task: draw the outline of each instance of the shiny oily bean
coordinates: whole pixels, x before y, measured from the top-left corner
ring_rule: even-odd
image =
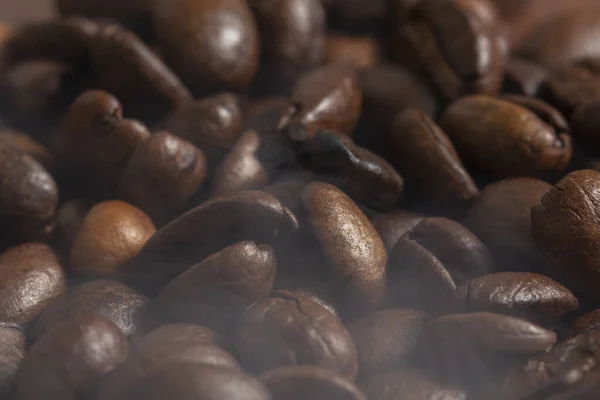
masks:
[[[116,325],[130,340],[134,340],[141,335],[142,327],[142,315],[149,301],[145,296],[117,281],[97,280],[86,283],[71,290],[47,306],[31,328],[30,335],[33,342],[37,341],[56,326],[65,321],[81,315],[92,314],[102,316]]]
[[[465,163],[478,168],[495,177],[528,176],[538,176],[564,170],[570,160],[572,151],[570,137],[556,126],[552,125],[533,112],[516,104],[486,96],[469,96],[459,100],[447,108],[440,122],[441,126],[453,142]]]
[[[538,249],[546,259],[548,271],[553,277],[577,293],[581,293],[592,298],[598,298],[596,286],[600,280],[600,268],[598,250],[596,243],[600,233],[598,229],[598,214],[597,210],[600,205],[600,173],[589,170],[580,170],[568,174],[543,196],[540,204],[532,207],[532,234]]]
[[[380,214],[372,220],[374,226],[379,233],[385,245],[387,251],[391,251],[397,242],[408,232],[425,218],[423,215],[405,210],[397,209],[384,214]]]
[[[161,0],[153,2],[154,26],[165,58],[171,67],[193,91],[202,93],[229,87],[239,89],[246,87],[251,83],[258,69],[260,45],[256,23],[246,1],[238,0],[211,0],[207,1],[183,0]]]
[[[83,220],[75,237],[70,253],[70,268],[75,274],[110,277],[118,277],[122,266],[134,258],[151,236],[156,232],[156,228],[149,217],[141,210],[123,201],[111,200],[96,204],[87,214]]]
[[[319,68],[307,74],[298,80],[290,99],[291,104],[289,109],[283,116],[278,126],[288,136],[298,141],[309,139],[315,136],[318,129],[328,129],[337,131],[351,136],[360,116],[362,101],[362,92],[356,72],[351,69],[334,65]]]
[[[376,40],[369,36],[353,36],[333,35],[327,36],[326,47],[325,63],[330,64],[337,64],[355,68],[361,70],[377,66],[380,62],[382,57],[381,54],[382,50]]]
[[[167,132],[162,131],[154,134],[137,148],[129,160],[121,176],[117,192],[119,197],[139,207],[157,222],[162,222],[164,218],[175,212],[180,211],[183,206],[198,190],[206,178],[207,172],[207,162],[203,152],[191,143]]]
[[[257,245],[252,242],[240,242],[224,249],[210,256],[181,274],[169,283],[160,293],[153,305],[153,309],[159,319],[171,321],[198,323],[227,333],[237,325],[240,316],[246,308],[253,303],[267,298],[272,289],[276,273],[276,261],[273,249],[267,245]]]
[[[458,289],[455,296],[459,312],[474,312],[485,311],[516,316],[547,326],[553,326],[569,313],[577,310],[579,303],[577,299],[568,289],[544,275],[521,272],[501,272],[476,278]]]
[[[157,231],[131,263],[126,268],[127,280],[148,292],[155,294],[177,275],[205,258],[229,245],[246,240],[271,245],[275,248],[289,238],[298,228],[298,222],[293,213],[273,197],[265,193],[256,191],[245,191],[212,199],[186,212]],[[208,225],[211,229],[207,230]]]
[[[263,374],[260,378],[262,382],[271,392],[274,400],[293,400],[316,399],[345,400],[366,400],[366,398],[359,388],[349,380],[335,373],[323,368],[311,366],[289,366],[273,369]]]
[[[116,325],[102,317],[86,315],[71,319],[58,326],[46,335],[28,351],[19,370],[17,380],[16,399],[23,400],[44,398],[53,399],[73,399],[90,390],[98,383],[103,376],[111,372],[115,367],[126,359],[129,351],[127,341]]]
[[[409,194],[414,189],[414,194],[419,200],[424,199],[434,207],[438,208],[442,205],[446,208],[465,208],[479,193],[477,186],[465,168],[453,145],[447,135],[422,111],[415,109],[410,109],[405,111],[396,118],[389,138],[391,156],[398,170],[406,176]]]
[[[332,275],[335,282],[339,282],[343,292],[344,302],[355,311],[362,309],[366,310],[376,308],[381,305],[385,295],[387,253],[381,238],[371,223],[354,202],[336,187],[322,182],[313,182],[306,186],[302,194],[302,208],[312,232],[317,241],[327,261],[327,267]]]
[[[531,209],[540,202],[542,196],[553,186],[543,181],[531,178],[513,178],[495,182],[485,187],[470,209],[464,223],[488,246],[497,261],[497,267],[502,270],[509,270],[527,272],[539,271],[544,263],[537,250],[531,234]]]
[[[356,349],[350,335],[340,320],[320,305],[307,298],[300,297],[287,292],[277,292],[273,297],[256,303],[245,311],[236,342],[237,353],[243,365],[250,370],[259,373],[278,367],[290,365],[315,365],[331,370],[351,379],[355,377],[358,371],[358,363]]]
[[[382,372],[394,370],[409,364],[414,353],[418,348],[418,344],[427,327],[430,318],[428,314],[421,311],[406,309],[389,309],[375,312],[348,325],[348,329],[356,346],[360,365],[360,373],[362,377],[368,377]]]
[[[10,392],[13,388],[14,383],[17,372],[25,354],[25,345],[26,339],[24,334],[21,329],[11,324],[0,323],[0,395],[8,397]]]
[[[48,245],[40,243],[28,243],[11,248],[0,255],[0,311],[0,322],[10,322],[25,326],[35,319],[51,302],[66,291],[66,280],[62,265],[58,257]]]
[[[428,376],[424,373],[415,369],[400,369],[400,370],[388,372],[373,376],[362,385],[363,390],[370,400],[396,400],[401,392],[405,399],[415,400],[439,399],[448,400],[466,400],[467,393],[459,389],[448,386]]]

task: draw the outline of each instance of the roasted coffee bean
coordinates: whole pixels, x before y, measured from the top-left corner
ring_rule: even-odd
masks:
[[[271,370],[262,375],[260,378],[263,384],[270,390],[274,400],[294,400],[317,399],[344,400],[366,400],[364,394],[349,380],[329,370],[323,368],[311,366],[287,366]]]
[[[388,252],[392,250],[396,243],[408,232],[422,221],[424,217],[423,215],[403,210],[394,210],[384,214],[380,214],[372,220],[374,226],[381,236],[382,239]]]
[[[224,93],[184,105],[172,112],[162,124],[164,129],[191,142],[204,152],[208,159],[212,171],[221,159],[233,146],[242,132],[243,120],[243,114],[237,96],[229,93]]]
[[[381,305],[385,295],[387,253],[381,238],[371,223],[354,202],[342,192],[333,186],[322,182],[314,182],[307,185],[302,194],[302,209],[313,234],[317,240],[320,248],[326,259],[328,271],[345,299],[344,303],[355,311],[374,309]]]
[[[363,388],[365,393],[370,400],[396,400],[400,393],[405,399],[416,400],[441,399],[446,400],[464,400],[468,397],[464,391],[445,385],[425,375],[424,373],[414,369],[399,369],[401,370],[383,373],[372,377],[364,383]]]
[[[545,182],[531,178],[514,178],[496,182],[485,187],[470,209],[465,223],[488,247],[497,261],[497,267],[504,270],[525,271],[543,271],[544,262],[539,255],[536,248],[531,235],[531,208],[539,203],[542,197],[552,186]]]
[[[59,195],[57,185],[52,177],[41,164],[30,155],[18,149],[5,141],[0,141],[0,181],[2,188],[0,195],[0,220],[2,224],[1,234],[4,238],[7,234],[9,242],[13,240],[33,238],[36,232],[46,226],[54,216],[57,208]]]
[[[99,32],[91,42],[91,54],[92,70],[101,88],[114,94],[123,104],[128,113],[137,118],[144,118],[156,122],[173,109],[192,100],[192,95],[175,74],[133,33],[117,25],[108,25],[101,28]]]
[[[45,147],[40,143],[30,136],[21,132],[8,130],[2,131],[0,129],[0,141],[4,141],[16,148],[30,155],[43,166],[46,170],[50,172],[54,170],[55,162],[53,154]]]
[[[239,317],[247,307],[253,303],[267,298],[272,289],[276,273],[276,263],[274,251],[270,246],[264,245],[257,246],[255,243],[246,241],[232,245],[210,256],[181,274],[169,283],[160,293],[153,306],[154,311],[159,319],[200,324],[226,332],[237,324]]]
[[[519,94],[533,97],[537,95],[541,84],[545,81],[549,71],[542,66],[525,59],[517,58],[512,57],[508,62],[505,69],[503,92]]]
[[[213,179],[211,192],[212,196],[218,196],[245,190],[256,189],[263,187],[269,182],[269,173],[259,158],[259,153],[263,141],[257,132],[249,131],[242,135],[222,162],[215,172]]]
[[[600,185],[600,174],[590,170],[580,170],[568,174],[543,196],[540,204],[532,207],[532,234],[538,249],[546,258],[548,271],[559,281],[577,293],[581,293],[592,298],[598,298],[596,286],[600,278],[600,266],[598,262],[598,248],[595,243],[599,234],[596,226],[598,219],[597,209],[600,203],[599,191]]]
[[[194,400],[198,399],[215,400],[223,399],[238,400],[270,400],[271,396],[267,388],[255,378],[230,368],[222,368],[197,364],[181,363],[161,370],[143,381],[129,398],[152,400],[160,400],[168,398],[174,398],[182,400]]]
[[[461,1],[425,0],[417,3],[409,14],[408,23],[397,25],[392,46],[392,51],[398,61],[421,73],[441,95],[445,102],[450,102],[466,94],[475,93],[494,94],[499,92],[503,77],[504,51],[501,37],[498,33],[496,17],[490,15],[491,5],[484,0]]]
[[[52,149],[56,156],[60,168],[71,175],[78,181],[94,180],[94,185],[98,184],[109,187],[114,186],[127,162],[137,147],[147,139],[150,135],[146,126],[139,122],[123,118],[121,105],[117,99],[105,91],[89,91],[80,95],[71,106],[53,139]]]
[[[577,298],[565,287],[543,275],[533,273],[517,272],[501,272],[476,278],[459,288],[455,294],[455,299],[458,312],[474,312],[485,311],[516,316],[550,327],[555,325],[569,313],[575,311],[579,305]]]
[[[298,224],[296,217],[275,198],[265,193],[256,191],[246,191],[219,197],[208,201],[190,210],[163,227],[149,240],[139,254],[127,267],[128,280],[134,285],[154,295],[176,276],[210,255],[229,245],[245,240],[271,245],[276,248],[297,230]]]
[[[355,145],[351,138],[338,132],[326,130],[318,130],[311,139],[297,143],[297,152],[300,159],[307,167],[316,172],[321,174],[324,179],[328,180],[350,195],[366,205],[379,210],[386,210],[395,205],[399,200],[404,188],[404,182],[402,178],[390,164],[381,157],[370,151]]]
[[[358,363],[356,349],[350,335],[340,320],[320,305],[307,298],[296,296],[288,292],[277,292],[273,297],[256,303],[245,311],[238,335],[236,347],[243,365],[250,370],[259,373],[278,367],[290,365],[315,365],[331,370],[351,379],[355,377],[358,371]]]
[[[0,322],[10,322],[25,326],[40,314],[48,304],[65,292],[66,288],[65,274],[57,256],[48,245],[40,243],[26,243],[10,249],[0,255],[0,273],[2,277],[0,288]]]
[[[571,138],[562,130],[564,126],[553,124],[551,120],[545,119],[546,115],[510,102],[480,95],[462,98],[447,108],[440,122],[441,126],[453,142],[465,163],[478,168],[495,177],[528,176],[538,176],[564,170],[571,157]]]
[[[162,0],[153,2],[154,26],[161,45],[161,50],[170,66],[193,91],[204,93],[225,88],[243,88],[249,85],[257,72],[259,61],[259,39],[255,20],[246,1],[240,0],[211,1],[179,0]]]
[[[326,50],[325,63],[330,64],[338,64],[359,69],[361,70],[377,66],[380,62],[381,54],[381,50],[378,43],[374,38],[367,36],[354,36],[328,35],[326,43]]]
[[[74,239],[70,254],[70,263],[71,271],[76,274],[111,277],[118,277],[121,267],[135,257],[151,236],[156,232],[156,228],[148,216],[141,210],[125,202],[112,200],[96,204],[85,216]]]
[[[575,110],[581,105],[600,97],[600,75],[596,74],[581,66],[566,66],[552,71],[540,88],[539,95],[549,103],[555,106],[569,119]]]
[[[475,183],[465,168],[452,143],[445,133],[422,111],[415,109],[408,109],[399,115],[394,122],[389,141],[392,160],[402,174],[406,176],[409,195],[412,189],[418,201],[432,203],[432,207],[437,210],[442,205],[449,210],[455,207],[460,210],[466,208],[470,202],[478,196],[479,192]]]
[[[32,340],[37,341],[56,326],[64,321],[81,315],[90,314],[102,316],[116,325],[129,339],[134,340],[141,335],[142,325],[142,315],[149,300],[143,295],[119,282],[104,280],[95,280],[77,287],[59,298],[46,307],[31,329],[30,334]]]
[[[408,365],[411,361],[413,354],[418,347],[418,342],[426,330],[429,316],[421,311],[406,309],[390,309],[376,312],[352,323],[347,327],[356,346],[359,359],[361,377],[368,377],[382,372],[395,370]]]
[[[150,332],[132,346],[129,358],[115,370],[102,386],[100,392],[99,399],[106,399],[125,400],[131,398],[131,392],[152,375],[164,369],[180,363],[198,364],[238,370],[239,366],[234,357],[213,343],[214,332],[200,326],[178,324],[176,325],[166,325]]]
[[[180,211],[183,206],[197,191],[206,178],[207,172],[206,160],[203,153],[191,143],[167,132],[159,132],[154,134],[143,143],[139,145],[131,157],[121,176],[117,192],[119,197],[139,207],[156,221],[161,222],[166,217],[175,212]]]
[[[279,128],[288,136],[298,141],[311,139],[316,134],[318,129],[328,129],[337,131],[351,136],[359,119],[362,102],[362,92],[356,72],[352,69],[336,65],[329,65],[317,69],[307,74],[298,80],[290,99],[291,104],[288,111],[284,114],[279,124]]]
[[[27,352],[17,376],[17,386],[15,399],[23,400],[44,398],[51,399],[74,399],[83,395],[92,388],[102,377],[110,372],[127,358],[128,352],[128,345],[124,336],[116,325],[102,317],[84,315],[69,320],[59,325],[40,340]]]
[[[569,337],[574,337],[581,334],[586,334],[598,330],[600,327],[600,310],[594,310],[574,320],[570,328],[569,333]]]
[[[17,372],[25,353],[25,336],[20,328],[14,325],[5,323],[0,323],[0,395],[8,397],[12,389]]]

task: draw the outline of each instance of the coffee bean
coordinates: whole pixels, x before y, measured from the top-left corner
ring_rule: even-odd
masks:
[[[249,85],[257,72],[259,61],[259,41],[256,23],[246,1],[238,0],[214,1],[170,0],[153,1],[154,26],[165,58],[172,68],[194,92],[203,92],[227,88],[243,88]]]
[[[460,312],[473,312],[486,311],[516,316],[544,325],[551,327],[560,321],[565,315],[576,310],[579,305],[577,298],[567,289],[558,283],[543,275],[533,273],[517,272],[503,272],[477,277],[457,290],[455,296]]]
[[[128,281],[150,293],[156,294],[174,277],[205,258],[229,245],[242,241],[248,240],[263,244],[269,244],[275,247],[286,240],[299,227],[296,217],[276,199],[268,194],[256,191],[245,191],[216,198],[206,202],[190,210],[163,227],[149,240],[141,251],[126,268]]]
[[[25,353],[25,336],[19,328],[11,324],[0,323],[0,395],[8,397],[13,388],[14,383],[17,371],[21,363]]]
[[[351,136],[359,118],[362,101],[362,93],[356,72],[351,69],[335,65],[331,65],[316,69],[299,79],[291,96],[289,109],[280,121],[279,126],[287,135],[297,141],[306,140],[314,137],[318,129],[328,129],[337,131]]]
[[[372,220],[374,226],[381,236],[382,239],[388,252],[392,250],[397,242],[409,231],[423,220],[424,216],[419,214],[403,210],[394,210],[384,214],[380,214]]]
[[[127,164],[121,176],[117,192],[119,197],[141,208],[157,222],[162,222],[164,218],[181,210],[183,206],[197,191],[206,178],[207,171],[206,160],[203,153],[191,143],[167,132],[162,131],[154,134],[143,143],[137,147]]]
[[[410,195],[412,189],[419,200],[426,199],[436,207],[443,205],[450,209],[454,207],[463,208],[479,195],[478,189],[473,180],[462,164],[461,160],[447,135],[422,111],[415,109],[409,109],[398,115],[395,120],[389,141],[391,148],[391,155],[397,167],[406,177]]]
[[[97,204],[89,211],[83,220],[74,240],[70,254],[70,266],[73,273],[96,276],[117,277],[122,266],[134,258],[151,236],[156,232],[156,228],[148,216],[139,209],[127,203],[120,201],[106,201]]]
[[[598,297],[595,286],[600,278],[599,271],[596,241],[597,231],[596,225],[597,217],[597,208],[600,201],[597,192],[600,182],[600,174],[590,170],[580,170],[567,175],[542,197],[541,204],[533,207],[531,212],[532,220],[532,234],[538,249],[546,258],[548,271],[560,282],[576,292],[580,292],[592,298]]]
[[[34,345],[26,355],[18,372],[17,380],[16,399],[37,399],[41,397],[51,399],[74,399],[92,389],[95,384],[104,376],[125,360],[128,354],[128,345],[126,339],[116,325],[101,317],[84,315],[69,320],[57,326]]]
[[[0,288],[0,322],[12,322],[24,326],[33,321],[48,304],[65,292],[66,288],[65,275],[61,263],[56,255],[48,245],[40,243],[28,243],[11,248],[0,255],[0,272],[2,276]]]
[[[569,337],[573,337],[577,336],[581,334],[586,334],[597,330],[600,326],[600,314],[599,310],[594,310],[574,320],[569,331]]]
[[[552,71],[546,80],[541,86],[539,95],[545,100],[556,107],[569,119],[572,114],[579,106],[588,102],[600,96],[600,75],[596,74],[581,66],[565,66]]]
[[[263,383],[271,392],[274,400],[281,400],[288,399],[292,400],[315,399],[319,398],[335,400],[366,400],[364,394],[352,382],[341,376],[326,369],[312,366],[288,366],[274,369],[263,374],[260,378]]]
[[[173,280],[160,292],[153,307],[158,317],[166,320],[197,323],[226,332],[237,324],[239,317],[247,307],[253,303],[267,298],[272,288],[276,272],[276,263],[274,251],[270,246],[264,245],[259,246],[251,242],[240,242],[224,249],[208,257],[203,261],[184,272]]]
[[[140,293],[119,282],[104,280],[96,280],[84,284],[73,289],[56,300],[46,307],[30,330],[31,339],[35,342],[42,338],[45,334],[64,321],[86,314],[98,315],[114,323],[130,340],[134,340],[141,335],[142,327],[142,315],[149,300]]]
[[[503,91],[510,93],[520,94],[533,97],[537,95],[539,90],[540,86],[546,78],[549,71],[542,66],[525,59],[512,57],[508,62],[506,66],[505,71]]]
[[[553,186],[545,182],[531,178],[514,178],[495,182],[485,187],[470,209],[465,223],[489,248],[497,261],[497,267],[503,270],[528,271],[542,271],[544,263],[537,251],[531,233],[531,208],[540,202],[541,197]]]
[[[307,298],[298,297],[288,292],[277,292],[274,297],[257,302],[245,311],[241,324],[236,347],[243,365],[250,370],[259,373],[278,367],[290,365],[315,365],[331,370],[351,379],[355,377],[358,371],[358,363],[356,349],[348,332],[340,320],[323,307]]]
[[[363,70],[377,66],[380,62],[382,50],[376,40],[368,36],[354,36],[328,35],[326,43],[326,51],[325,62],[328,64],[338,64]]]
[[[357,348],[361,376],[368,377],[383,372],[394,370],[409,364],[411,360],[412,353],[417,349],[418,342],[426,329],[430,317],[425,313],[420,311],[407,309],[390,309],[376,312],[354,322],[347,327]]]
[[[47,148],[30,136],[22,132],[6,130],[4,131],[0,131],[0,141],[4,141],[8,143],[12,146],[30,155],[43,166],[46,170],[50,172],[54,170],[55,164],[54,156]]]
[[[328,263],[327,267],[344,294],[355,309],[372,309],[378,307],[383,300],[385,293],[385,271],[387,260],[387,254],[380,236],[370,222],[352,200],[334,186],[320,182],[313,182],[306,186],[302,195],[302,207],[310,225],[312,231]],[[362,243],[358,248],[354,243]]]
[[[496,177],[527,176],[536,176],[564,170],[570,159],[572,150],[570,137],[562,130],[563,126],[555,126],[538,114],[514,103],[485,96],[469,96],[459,100],[447,108],[440,122],[440,126],[449,136],[466,164],[479,168]]]

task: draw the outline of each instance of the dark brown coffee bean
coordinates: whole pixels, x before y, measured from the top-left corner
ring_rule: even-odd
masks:
[[[271,370],[262,375],[260,378],[262,382],[270,391],[274,400],[294,400],[317,399],[344,400],[366,400],[364,394],[349,380],[329,370],[323,368],[311,366],[287,366]]]
[[[4,141],[16,148],[30,155],[42,165],[46,170],[50,172],[54,170],[55,162],[53,154],[44,146],[33,138],[22,132],[6,130],[2,131],[0,129],[0,141]]]
[[[79,96],[71,106],[53,139],[53,150],[56,155],[60,168],[69,173],[75,175],[77,180],[86,181],[93,177],[94,183],[114,187],[127,162],[137,147],[147,139],[150,135],[147,128],[139,122],[133,120],[123,119],[121,106],[118,100],[108,93],[101,91],[88,91]]]
[[[474,279],[457,290],[455,297],[459,312],[474,312],[485,311],[516,316],[550,327],[556,324],[569,313],[577,310],[579,303],[577,299],[568,289],[551,279],[543,275],[533,273],[517,272],[502,272],[479,277]]]
[[[590,170],[579,170],[567,175],[542,197],[541,204],[532,207],[532,234],[538,249],[545,257],[551,275],[571,289],[593,298],[599,297],[596,286],[600,279],[600,270],[598,248],[596,244],[597,238],[600,234],[597,227],[598,219],[597,209],[600,205],[600,174]]]
[[[0,181],[2,185],[2,190],[0,194],[0,221],[2,221],[2,236],[8,235],[9,240],[20,238],[25,239],[32,238],[35,232],[48,224],[55,214],[58,203],[58,187],[51,175],[30,155],[21,151],[4,141],[0,141]]]
[[[203,327],[190,325],[167,325],[150,332],[132,346],[131,353],[128,359],[118,367],[102,386],[99,397],[100,400],[123,400],[130,399],[133,391],[143,383],[148,378],[166,368],[182,363],[198,364],[223,368],[238,370],[239,366],[234,357],[212,342],[209,335],[215,333]]]
[[[169,64],[173,69],[191,89],[197,92],[227,88],[244,88],[250,84],[258,68],[259,60],[259,39],[255,21],[246,1],[238,0],[214,0],[198,2],[194,0],[160,0],[153,3],[154,26],[160,42],[162,51]]]
[[[508,62],[505,69],[503,92],[519,94],[535,97],[538,93],[540,86],[546,78],[549,71],[542,66],[528,60],[516,57],[512,57]]]
[[[182,104],[192,101],[192,95],[175,74],[135,34],[117,25],[103,26],[91,42],[92,70],[101,88],[114,94],[123,104],[129,114],[135,117],[158,121],[170,111]]]
[[[394,122],[389,141],[391,156],[397,167],[406,177],[407,183],[419,200],[423,199],[437,209],[442,205],[446,208],[465,208],[479,193],[477,186],[463,165],[453,145],[445,133],[422,111],[415,109],[408,109],[399,115]]]
[[[313,182],[306,186],[302,195],[302,206],[313,233],[327,261],[327,267],[332,275],[335,282],[339,283],[347,300],[354,310],[365,309],[374,309],[380,305],[385,295],[385,272],[387,260],[387,254],[381,238],[371,223],[354,202],[338,189],[331,185],[320,182]]]
[[[277,292],[274,297],[254,303],[244,314],[236,346],[242,362],[248,369],[258,373],[281,366],[294,365],[315,365],[331,370],[351,379],[355,377],[358,371],[358,363],[356,349],[348,332],[340,320],[323,307],[307,298],[298,297],[288,292]]]
[[[207,157],[212,171],[220,160],[233,146],[242,132],[243,116],[238,97],[228,92],[184,105],[169,115],[163,124],[164,129],[191,142],[201,149]]]
[[[24,326],[37,317],[48,304],[66,291],[65,273],[57,256],[48,245],[39,243],[26,243],[10,249],[0,255],[0,273],[2,277],[0,283],[0,322],[12,322]]]
[[[403,210],[394,210],[384,214],[380,214],[372,220],[374,226],[379,233],[383,241],[388,252],[392,250],[396,243],[409,231],[423,220],[424,216],[419,214]]]
[[[230,368],[222,368],[198,364],[180,363],[160,371],[144,380],[130,398],[152,400],[160,400],[168,398],[174,398],[182,400],[219,400],[223,399],[236,400],[270,400],[271,396],[267,388],[255,378]]]
[[[406,309],[390,309],[382,311],[378,311],[352,323],[347,327],[356,346],[358,354],[360,367],[360,373],[362,377],[368,377],[378,373],[398,369],[410,363],[412,354],[417,348],[418,342],[425,331],[430,318],[427,314],[421,311]]]
[[[569,331],[569,337],[574,337],[581,334],[586,334],[598,330],[600,327],[600,310],[594,310],[574,320]]]
[[[584,145],[593,152],[598,152],[600,149],[600,136],[598,133],[598,129],[600,122],[598,114],[600,110],[600,100],[596,99],[585,103],[575,109],[571,119],[573,137]]]
[[[577,107],[590,101],[600,97],[600,76],[580,66],[566,66],[552,71],[540,89],[540,96],[549,103],[557,107],[565,116],[569,118]]]
[[[23,400],[44,398],[51,399],[75,399],[82,395],[89,390],[105,375],[126,359],[129,351],[127,341],[117,326],[111,322],[99,316],[81,316],[71,319],[59,325],[34,345],[26,355],[18,373],[17,382],[16,399]]]
[[[537,251],[531,235],[531,209],[534,205],[539,204],[541,198],[552,186],[545,182],[531,178],[514,178],[496,182],[485,187],[469,211],[465,223],[489,248],[497,261],[497,267],[502,270],[529,271],[540,271],[544,264]]]
[[[206,159],[201,151],[191,143],[167,132],[162,131],[154,134],[143,143],[139,145],[131,157],[121,176],[117,192],[119,197],[141,208],[157,222],[162,222],[165,217],[175,212],[180,211],[183,206],[197,191],[206,178],[207,170]]]
[[[325,63],[330,64],[337,64],[359,69],[361,70],[374,67],[380,63],[381,55],[381,50],[379,44],[374,38],[367,36],[356,36],[328,35],[326,43],[326,52]]]
[[[318,130],[311,139],[297,143],[297,152],[300,159],[306,166],[316,172],[322,174],[323,178],[334,184],[359,201],[370,207],[381,210],[389,209],[398,202],[404,188],[404,182],[402,178],[390,164],[378,155],[356,145],[349,136],[333,131],[327,130]]]
[[[10,324],[6,324],[0,323],[0,395],[5,396],[9,399],[9,394],[13,388],[13,386],[17,372],[25,354],[25,336],[19,328]]]
[[[307,74],[298,80],[291,97],[291,104],[289,109],[280,121],[279,126],[287,135],[297,141],[306,140],[314,137],[318,129],[328,129],[337,131],[351,136],[359,119],[362,102],[362,93],[356,72],[351,69],[335,65],[330,65],[319,68]]]
[[[173,278],[205,258],[229,245],[246,240],[264,244],[269,244],[275,247],[286,240],[299,226],[294,214],[273,197],[265,193],[256,191],[245,191],[216,198],[206,202],[188,211],[159,230],[147,243],[135,259],[127,267],[128,279],[135,285],[155,294]]]
[[[62,204],[57,211],[54,219],[56,227],[54,233],[53,244],[60,253],[64,254],[67,259],[73,242],[78,232],[82,222],[92,206],[91,201],[80,198],[69,200]]]
[[[397,60],[422,73],[441,95],[446,102],[450,102],[466,94],[473,93],[495,94],[499,92],[503,77],[504,51],[498,31],[496,18],[491,15],[491,5],[483,1],[460,1],[424,0],[417,3],[410,13],[407,23],[398,25],[394,34],[393,51]]]
[[[468,397],[464,391],[450,387],[427,376],[423,372],[413,369],[401,369],[401,370],[384,373],[374,376],[364,383],[363,388],[369,400],[397,400],[400,393],[403,399],[410,400],[430,400],[434,399],[447,400],[464,400]]]
[[[62,296],[46,307],[33,326],[30,332],[32,340],[36,341],[56,326],[64,321],[80,315],[89,314],[99,315],[114,323],[129,339],[134,340],[141,334],[141,318],[145,308],[149,301],[145,296],[121,283],[114,281],[97,280],[79,286]]]
[[[251,242],[240,242],[224,249],[208,257],[200,263],[187,270],[170,282],[160,293],[154,304],[154,310],[158,318],[169,321],[198,323],[225,332],[237,325],[239,317],[247,307],[253,303],[267,298],[273,286],[277,267],[273,249],[265,244],[259,246]]]
[[[73,242],[70,253],[70,266],[73,273],[86,275],[112,277],[118,277],[122,266],[134,258],[152,235],[156,232],[156,228],[148,216],[141,210],[125,202],[114,200],[97,203],[87,214],[83,220]]]
[[[496,177],[527,176],[536,176],[564,170],[570,159],[572,150],[570,137],[565,132],[560,130],[561,126],[553,126],[541,116],[515,103],[480,95],[465,97],[459,100],[446,109],[440,124],[453,142],[465,163],[478,168]]]
[[[245,190],[256,189],[265,186],[269,181],[269,173],[259,158],[259,153],[263,141],[259,135],[253,131],[248,131],[242,135],[222,162],[215,172],[212,182],[211,196],[218,196]]]

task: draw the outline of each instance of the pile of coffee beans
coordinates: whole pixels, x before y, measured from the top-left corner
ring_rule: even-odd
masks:
[[[467,400],[596,400],[600,398],[600,2],[596,0],[55,0],[56,18],[20,24],[0,23],[0,399],[7,400]]]

